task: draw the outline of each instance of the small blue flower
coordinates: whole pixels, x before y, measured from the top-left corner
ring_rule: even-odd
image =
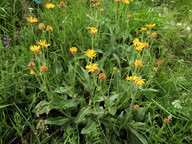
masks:
[[[39,5],[40,5],[40,1],[38,0],[32,0]]]

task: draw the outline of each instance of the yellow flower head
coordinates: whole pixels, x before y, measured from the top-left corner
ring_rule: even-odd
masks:
[[[128,76],[127,75],[126,80],[132,81],[130,80],[134,80],[134,81],[139,77],[135,76],[131,77],[133,76]]]
[[[135,66],[138,67],[142,67],[143,65],[142,66],[142,61],[140,60],[136,60],[135,62]]]
[[[48,9],[54,8],[56,6],[54,4],[50,3],[48,5],[47,3],[45,7]]]
[[[152,28],[157,24],[150,24],[145,26],[148,26],[146,27]]]
[[[72,47],[71,49],[70,47],[70,51],[73,53],[76,53],[78,49],[76,47]]]
[[[94,34],[95,34],[99,31],[97,29],[92,27],[87,27],[89,28],[91,33]]]
[[[46,31],[53,31],[52,27],[51,26],[47,26]]]
[[[125,4],[130,4],[129,0],[123,0]]]
[[[146,83],[143,81],[146,79],[136,79],[135,81],[135,85],[136,84],[140,86],[141,86]]]
[[[94,58],[92,57],[96,57],[96,50],[95,52],[92,48],[91,51],[89,48],[85,53],[85,55],[92,59]]]
[[[134,107],[137,111],[139,109],[139,105],[137,104],[135,104]]]
[[[143,31],[146,31],[148,29],[146,28],[141,27],[142,32]]]
[[[34,45],[30,47],[30,50],[34,52],[38,52],[38,51],[40,48],[40,46],[38,46]]]
[[[98,67],[95,63],[93,66],[91,62],[90,64],[85,67],[90,70],[87,72],[97,72],[99,68]]]
[[[30,18],[27,18],[27,22],[28,21],[32,23],[34,23],[38,21],[37,18],[34,17],[33,19],[32,15]]]
[[[138,43],[138,46],[134,49],[140,51],[144,48],[144,44],[142,43]]]
[[[135,46],[136,46],[142,42],[138,41],[140,40],[136,38],[136,39],[133,40],[134,47]]]
[[[41,40],[37,43],[43,47],[47,47],[51,45],[50,44],[46,44],[46,40]]]
[[[44,74],[47,70],[47,67],[44,65],[42,67],[41,65],[41,70]]]
[[[32,75],[34,75],[35,73],[32,69],[30,73]]]
[[[113,70],[116,71],[117,69],[117,67],[113,67]]]
[[[105,10],[102,8],[100,8],[100,12],[103,12]]]

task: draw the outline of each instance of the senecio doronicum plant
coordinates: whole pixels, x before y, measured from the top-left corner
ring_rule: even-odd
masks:
[[[52,1],[52,3],[46,3],[42,2],[38,8],[36,16],[25,19],[26,25],[22,25],[26,31],[25,36],[25,46],[30,49],[20,58],[28,60],[23,71],[29,80],[26,84],[19,77],[19,86],[15,87],[23,90],[26,88],[30,93],[27,104],[28,111],[18,109],[17,105],[13,105],[19,110],[14,115],[15,121],[10,119],[19,134],[24,144],[25,142],[25,133],[30,134],[31,142],[36,143],[89,143],[114,144],[127,143],[134,144],[161,143],[165,142],[162,137],[166,136],[165,133],[169,130],[170,137],[174,136],[173,130],[170,126],[173,122],[171,113],[155,101],[151,93],[156,92],[153,85],[156,81],[156,77],[162,71],[164,64],[160,57],[153,57],[155,47],[160,39],[161,34],[155,22],[146,19],[145,24],[138,20],[139,13],[134,13],[134,7],[138,6],[140,11],[142,2],[136,2],[128,0],[114,0],[108,1],[94,0],[84,1],[66,0],[64,1]],[[162,109],[150,109],[155,104]],[[12,67],[12,74],[15,71],[17,64]],[[162,114],[155,115],[161,110],[166,112]],[[178,104],[174,108],[181,109],[182,107]],[[7,79],[3,79],[1,85],[3,86]],[[1,77],[5,77],[6,73],[2,72]],[[23,119],[24,125],[19,125]]]

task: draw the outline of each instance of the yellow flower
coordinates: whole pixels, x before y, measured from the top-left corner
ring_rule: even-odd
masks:
[[[125,4],[130,4],[129,0],[123,0]]]
[[[137,111],[139,109],[139,105],[137,104],[135,104],[134,107]]]
[[[45,27],[44,23],[40,23],[39,25],[39,29],[45,29]]]
[[[96,51],[95,51],[91,49],[92,50],[88,49],[85,53],[85,55],[92,59],[94,58],[92,57],[96,57]]]
[[[134,46],[138,45],[138,44],[142,42],[138,41],[140,40],[136,38],[136,39],[133,40]]]
[[[34,52],[38,52],[38,51],[40,48],[40,46],[38,46],[34,45],[30,47],[30,50]]]
[[[141,51],[144,47],[143,43],[140,43],[139,46],[136,47],[135,50]]]
[[[54,4],[50,3],[48,5],[47,3],[45,7],[49,9],[54,8],[56,6]]]
[[[35,73],[32,69],[30,73],[32,75],[34,75]]]
[[[105,10],[102,8],[100,8],[100,12],[103,12]]]
[[[51,26],[47,26],[46,31],[53,31],[52,27]]]
[[[98,71],[98,67],[95,63],[93,66],[91,62],[90,64],[85,67],[90,70],[87,72],[97,72]]]
[[[127,75],[126,80],[132,81],[130,80],[134,80],[134,81],[139,77],[135,76],[131,77],[133,76],[128,76]]]
[[[140,60],[136,60],[135,62],[135,66],[138,67],[142,67],[143,65],[142,66],[142,61]]]
[[[114,67],[113,70],[116,71],[117,69],[117,67]]]
[[[93,2],[97,2],[97,0],[92,0]]]
[[[73,53],[76,53],[78,49],[76,47],[72,47],[71,49],[70,47],[70,51]]]
[[[146,28],[141,27],[142,32],[143,31],[146,31],[148,29]]]
[[[98,2],[94,5],[97,6],[101,6],[101,4],[102,3]]]
[[[148,26],[146,27],[152,28],[157,24],[150,24],[145,26]]]
[[[136,84],[140,86],[141,86],[146,83],[143,81],[146,79],[136,79],[135,81],[135,85]]]
[[[41,40],[37,43],[43,47],[47,47],[51,45],[50,44],[46,44],[46,40]]]
[[[95,34],[99,31],[97,29],[92,27],[87,27],[89,28],[91,33],[94,34]]]
[[[37,18],[34,17],[33,19],[32,15],[30,18],[27,18],[27,22],[28,21],[32,23],[34,23],[38,21]]]

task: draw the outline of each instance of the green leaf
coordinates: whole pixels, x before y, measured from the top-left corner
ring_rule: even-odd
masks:
[[[56,93],[60,93],[61,94],[65,93],[73,88],[72,86],[67,86],[65,87],[58,87],[53,91]]]
[[[84,100],[80,99],[69,99],[71,100],[66,100],[63,105],[63,108],[70,108],[75,107]]]
[[[154,89],[150,88],[148,89],[142,89],[139,91],[144,92],[159,92],[159,90]]]
[[[89,105],[87,108],[85,107],[82,108],[78,114],[76,118],[75,123],[79,123],[83,121],[84,119],[85,121],[85,116],[91,114],[95,114],[96,113],[95,110],[91,109],[91,108]]]
[[[115,114],[117,110],[115,106],[109,108],[109,113],[113,115],[115,115]]]
[[[54,118],[52,118],[46,119],[46,122],[51,125],[56,125],[60,126],[65,124],[71,121],[70,118],[58,117]]]
[[[46,113],[47,109],[50,105],[47,101],[43,101],[42,105],[41,106],[41,110],[40,108],[39,114],[43,114]],[[34,109],[32,111],[33,113],[37,113],[37,111],[39,107],[39,103],[40,104],[39,102]],[[51,106],[50,109],[51,111]]]
[[[5,108],[14,104],[8,104],[6,105],[0,105],[0,109]]]
[[[88,134],[96,129],[96,128],[100,125],[95,122],[94,122],[88,125],[82,129],[81,134]]]

